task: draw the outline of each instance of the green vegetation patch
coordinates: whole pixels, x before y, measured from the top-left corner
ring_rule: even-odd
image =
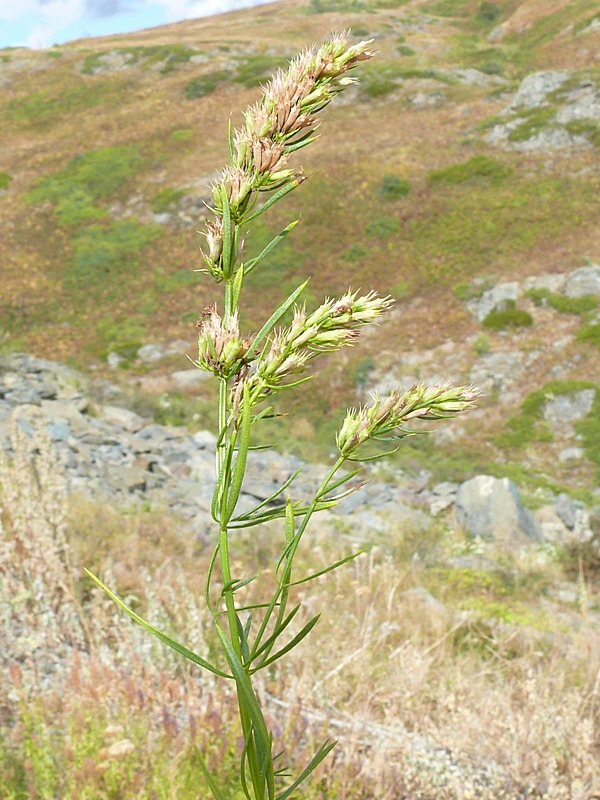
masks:
[[[381,182],[380,193],[385,199],[394,200],[407,196],[410,192],[411,188],[409,181],[406,179],[394,174],[385,174]]]
[[[486,179],[492,182],[500,182],[512,173],[512,168],[498,160],[483,154],[477,154],[467,161],[459,163],[438,170],[430,171],[428,178],[431,183],[460,184],[480,179]]]
[[[47,92],[42,90],[34,92],[24,97],[12,100],[7,106],[5,112],[7,119],[35,126],[42,124],[46,125],[59,119],[78,113],[102,103],[109,90],[109,86],[100,84],[89,86],[84,84],[67,90],[56,96],[52,96]]]
[[[148,244],[161,234],[162,228],[158,225],[146,225],[133,218],[114,221],[108,225],[92,224],[76,232],[73,238],[74,256],[64,272],[64,280],[69,287],[78,289],[87,294],[93,293],[96,297],[100,294],[118,291],[122,286],[121,278],[138,264],[137,254]]]
[[[546,288],[533,288],[525,292],[525,295],[531,299],[537,307],[548,306],[562,313],[575,314],[581,314],[594,310],[598,305],[598,298],[594,295],[585,295],[577,297],[569,297],[563,294],[553,292]]]
[[[93,74],[105,65],[105,57],[111,53],[115,52],[125,57],[128,64],[132,66],[141,63],[146,67],[162,64],[159,70],[160,74],[166,74],[175,69],[178,65],[189,62],[194,55],[199,55],[200,51],[179,43],[161,45],[120,48],[115,51],[103,51],[90,54],[85,58],[82,68],[83,74]]]
[[[142,162],[138,146],[131,145],[103,148],[80,155],[74,158],[61,170],[41,180],[38,184],[27,196],[28,200],[33,203],[48,201],[52,202],[61,222],[66,225],[76,225],[106,216],[104,210],[94,205],[97,200],[110,196],[120,189],[125,182],[141,168]]]
[[[577,120],[573,120],[565,125],[566,130],[573,136],[584,136],[595,146],[600,147],[600,122],[593,119],[581,119]]]
[[[527,327],[533,325],[533,318],[527,311],[517,308],[514,300],[508,300],[503,303],[503,307],[491,310],[482,322],[483,326],[489,329],[496,330],[505,330],[509,328]]]
[[[188,189],[170,187],[159,192],[151,199],[151,206],[153,213],[157,214],[168,213],[174,209],[182,199],[188,193]]]
[[[194,77],[185,87],[184,94],[186,98],[191,100],[200,98],[210,94],[216,89],[219,84],[229,78],[229,73],[225,71],[216,71]]]
[[[360,85],[360,91],[364,97],[375,99],[386,95],[398,88],[401,80],[416,79],[425,79],[434,80],[449,85],[457,83],[456,77],[428,68],[412,68],[403,66],[397,62],[388,62],[386,63],[367,64],[363,69]]]
[[[8,189],[12,180],[11,176],[5,172],[0,172],[0,191],[4,191]]]
[[[512,142],[520,142],[528,140],[547,128],[554,119],[556,114],[556,109],[551,106],[543,106],[534,108],[529,111],[520,113],[521,122],[508,133],[508,140]]]
[[[232,80],[243,85],[248,88],[252,88],[260,85],[272,77],[278,68],[286,69],[289,63],[289,58],[281,56],[277,58],[271,55],[258,53],[247,56],[239,62],[235,72],[232,76]]]
[[[543,408],[549,398],[559,395],[572,395],[584,389],[596,389],[596,396],[594,407],[585,420],[578,421],[577,425],[587,424],[595,412],[598,423],[595,427],[592,420],[592,429],[589,435],[589,443],[586,447],[594,448],[595,436],[600,433],[600,418],[597,410],[600,394],[598,386],[590,381],[566,381],[554,380],[528,395],[521,405],[520,414],[509,418],[503,431],[495,437],[496,443],[501,446],[510,448],[521,447],[533,441],[547,441],[552,440],[552,433],[547,425],[543,420]],[[600,449],[600,438],[598,438],[598,446]]]
[[[309,13],[353,12],[370,11],[375,11],[376,9],[397,8],[404,6],[410,0],[310,0],[308,8]],[[363,35],[358,33],[353,29],[355,35]]]
[[[383,215],[373,218],[366,226],[366,233],[370,236],[377,238],[384,239],[389,237],[400,230],[401,225],[399,219],[395,217],[387,215]]]
[[[582,326],[577,333],[577,339],[581,341],[588,342],[594,345],[600,350],[600,323],[589,323],[589,324]]]
[[[576,421],[574,425],[575,430],[582,438],[582,443],[586,456],[598,469],[598,476],[600,479],[600,388],[596,387],[596,391],[594,401],[590,412],[584,419]]]

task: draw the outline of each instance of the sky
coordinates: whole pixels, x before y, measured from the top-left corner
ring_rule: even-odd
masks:
[[[183,20],[261,4],[270,0],[0,0],[0,47],[23,46],[34,48],[47,47],[87,36],[98,36],[132,31]]]

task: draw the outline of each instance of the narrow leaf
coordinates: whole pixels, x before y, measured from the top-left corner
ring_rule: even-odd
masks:
[[[89,570],[85,569],[85,571],[93,581],[103,589],[111,599],[117,603],[131,618],[163,642],[186,658],[218,676],[230,679],[232,676],[227,674],[211,664],[183,645],[175,641],[143,619],[132,610],[94,575]]]
[[[262,342],[297,299],[307,286],[308,280],[303,283],[275,310],[271,316],[265,323],[255,338],[245,357],[248,361],[257,351]]]
[[[222,791],[215,781],[197,746],[194,746],[194,751],[198,761],[200,769],[212,793],[216,800],[227,800],[226,796]]]
[[[283,792],[277,796],[277,800],[287,800],[290,796],[298,787],[314,770],[327,756],[335,746],[338,740],[327,740],[321,747],[313,757],[309,763],[294,782]]]
[[[239,440],[236,460],[234,465],[229,494],[223,522],[228,523],[232,516],[239,498],[246,470],[248,450],[250,443],[250,433],[252,420],[250,395],[249,393],[248,384],[245,383],[241,414],[241,422],[239,430]]]
[[[314,617],[302,628],[300,632],[281,649],[267,659],[261,662],[258,667],[251,671],[254,672],[269,665],[280,658],[291,650],[307,636],[320,619],[320,614]]]
[[[336,569],[346,563],[354,559],[366,551],[363,549],[352,554],[334,563],[323,569],[309,575],[302,579],[294,581],[289,584],[291,586],[296,586],[310,581],[328,573]]]
[[[242,701],[252,723],[259,762],[265,773],[271,760],[271,753],[269,747],[269,737],[264,718],[257,699],[254,693],[250,680],[230,642],[220,625],[215,625],[225,654],[238,688],[240,701]]]
[[[276,491],[249,511],[234,518],[234,521],[239,521],[253,516],[262,508],[272,502],[289,486],[302,470],[300,466]]]
[[[327,485],[317,496],[318,498],[322,497],[355,477],[360,473],[361,469],[360,467],[350,472],[345,474],[332,483],[327,484]]]
[[[225,186],[221,186],[222,209],[223,229],[223,249],[222,253],[223,267],[223,272],[226,278],[231,278],[232,244],[233,233],[232,228],[231,212],[229,200]]]
[[[252,214],[244,219],[245,223],[249,222],[256,218],[265,212],[279,200],[299,186],[299,181],[294,180],[286,185],[272,196]]]
[[[266,650],[271,647],[280,635],[291,622],[296,615],[300,608],[300,604],[298,604],[287,616],[280,625],[277,626],[273,632],[258,649],[253,650],[250,658],[250,662],[254,661],[259,656]]]
[[[247,262],[243,271],[245,276],[249,274],[291,231],[298,224],[299,220],[296,220],[291,223],[285,228],[267,244],[260,254]]]

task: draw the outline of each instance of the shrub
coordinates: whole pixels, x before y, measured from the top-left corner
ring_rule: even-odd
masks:
[[[344,251],[342,255],[343,259],[351,263],[357,263],[364,259],[368,254],[368,249],[364,246],[358,243],[354,243],[348,248]]]
[[[496,330],[504,330],[509,328],[527,327],[533,325],[533,317],[527,312],[517,308],[514,300],[508,300],[503,304],[503,308],[492,309],[482,322],[484,327]]]
[[[467,161],[429,172],[429,180],[434,183],[459,184],[479,179],[487,179],[494,183],[499,182],[511,174],[512,168],[493,158],[479,153]]]
[[[211,93],[215,90],[219,83],[226,80],[230,75],[224,71],[216,71],[198,76],[192,79],[186,86],[184,92],[186,99],[197,99],[205,96]]]
[[[10,184],[12,180],[11,176],[5,172],[0,172],[0,192],[8,189]]]
[[[408,195],[411,189],[409,181],[394,174],[386,174],[382,179],[380,192],[386,199],[395,200]]]
[[[409,57],[416,55],[415,50],[409,46],[404,44],[400,44],[396,49],[399,55]]]
[[[400,230],[400,221],[395,217],[387,215],[382,215],[373,219],[366,225],[366,233],[370,236],[378,238],[387,238]]]

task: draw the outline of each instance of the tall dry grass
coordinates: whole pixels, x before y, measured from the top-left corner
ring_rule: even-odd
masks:
[[[79,499],[70,513],[66,485],[48,439],[31,418],[24,429],[16,420],[12,431],[13,453],[0,455],[2,522],[0,573],[0,710],[2,726],[0,796],[13,800],[85,800],[151,798],[205,798],[193,756],[193,744],[201,748],[224,784],[232,787],[239,754],[235,737],[236,699],[136,627],[119,619],[115,606],[81,576],[81,560],[92,561],[148,619],[206,653],[214,646],[209,619],[195,600],[207,557],[168,516],[150,512],[126,515]],[[302,599],[304,619],[325,604],[329,611],[296,659],[269,670],[260,684],[260,694],[277,713],[277,736],[287,742],[294,760],[302,763],[316,742],[329,733],[340,739],[333,763],[323,766],[304,792],[312,800],[452,800],[481,799],[591,800],[600,791],[597,743],[600,637],[594,615],[566,609],[548,628],[502,624],[456,609],[450,601],[440,608],[419,588],[428,568],[398,555],[401,531],[341,572],[321,578]],[[303,557],[313,566],[344,555],[353,544],[343,532],[332,538],[332,524],[326,521],[312,534]],[[242,558],[261,565],[266,580],[272,568],[270,532],[265,529],[240,541]],[[184,559],[165,558],[164,543]],[[99,537],[103,529],[113,540],[109,547]]]

